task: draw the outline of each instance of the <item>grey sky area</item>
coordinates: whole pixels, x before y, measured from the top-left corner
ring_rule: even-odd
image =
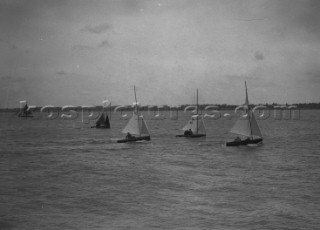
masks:
[[[320,102],[320,0],[112,0],[0,0],[0,79],[0,107],[19,107],[19,100],[28,100],[29,104],[38,106],[49,105],[100,105],[105,97],[115,105],[131,104],[134,100],[133,85],[137,86],[138,99],[142,105],[177,105],[194,103],[196,99],[196,88],[199,88],[199,103],[216,104],[243,104],[245,95],[244,81],[247,81],[250,103],[277,103]]]

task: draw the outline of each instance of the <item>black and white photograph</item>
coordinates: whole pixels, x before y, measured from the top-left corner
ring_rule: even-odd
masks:
[[[304,230],[319,229],[320,221],[320,0],[0,0],[0,230],[7,230],[172,230],[204,230],[295,229]]]

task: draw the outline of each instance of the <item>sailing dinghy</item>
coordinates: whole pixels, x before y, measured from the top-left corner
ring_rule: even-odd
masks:
[[[22,103],[25,102],[25,104],[23,108],[20,108],[20,112],[18,113],[18,117],[25,117],[25,118],[29,117],[33,117],[32,113],[29,109],[29,106],[28,106],[26,101],[21,101]]]
[[[191,117],[191,118],[187,123],[182,129],[184,132],[184,134],[176,135],[176,137],[196,138],[206,136],[206,131],[204,122],[203,117],[198,111],[198,88],[197,91],[197,99],[196,114],[192,116]]]
[[[126,138],[117,140],[117,143],[135,142],[142,141],[149,141],[151,140],[149,131],[146,123],[143,117],[139,112],[138,107],[138,103],[136,98],[136,94],[135,87],[134,88],[135,98],[136,102],[134,104],[134,109],[133,114],[131,118],[128,123],[122,131],[122,133],[126,134]]]
[[[103,111],[96,122],[95,126],[90,127],[93,128],[102,128],[109,129],[110,127],[110,123],[109,119],[108,114],[106,114],[104,115]]]
[[[226,142],[226,146],[231,146],[250,145],[261,144],[263,140],[262,135],[254,114],[249,104],[248,98],[247,87],[246,83],[245,81],[246,95],[246,99],[245,103],[246,109],[246,113],[243,117],[238,119],[234,125],[230,132],[234,134],[240,135],[246,138],[247,139],[242,139],[238,136],[234,141],[228,142]]]

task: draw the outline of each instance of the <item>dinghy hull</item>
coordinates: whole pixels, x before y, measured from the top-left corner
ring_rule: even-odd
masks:
[[[18,117],[26,117],[24,118],[31,117],[32,119],[33,115],[29,114],[25,115],[18,115]]]
[[[134,137],[129,139],[125,138],[126,139],[121,139],[117,140],[117,143],[125,143],[130,142],[145,141],[149,141],[151,140],[150,136],[145,136],[141,137]]]
[[[261,138],[257,139],[250,139],[238,141],[234,141],[228,142],[227,141],[226,146],[239,146],[243,145],[258,144],[262,143],[263,139]]]
[[[110,129],[110,126],[91,126],[91,128],[104,129]]]
[[[207,135],[205,134],[199,134],[189,135],[185,135],[181,134],[183,135],[176,135],[176,137],[180,137],[191,138],[195,138],[204,137]]]

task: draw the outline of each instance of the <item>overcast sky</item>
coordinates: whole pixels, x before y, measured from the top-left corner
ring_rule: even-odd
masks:
[[[101,105],[105,97],[115,105],[131,104],[134,100],[133,85],[137,85],[137,95],[141,105],[171,105],[190,104],[196,102],[196,88],[199,88],[199,103],[214,104],[243,104],[245,95],[244,81],[247,81],[250,103],[275,103],[320,102],[320,0],[314,0],[72,0],[0,0],[0,79],[0,107],[19,107],[19,100],[28,100],[30,105],[44,106],[49,104],[57,106],[70,105]]]

